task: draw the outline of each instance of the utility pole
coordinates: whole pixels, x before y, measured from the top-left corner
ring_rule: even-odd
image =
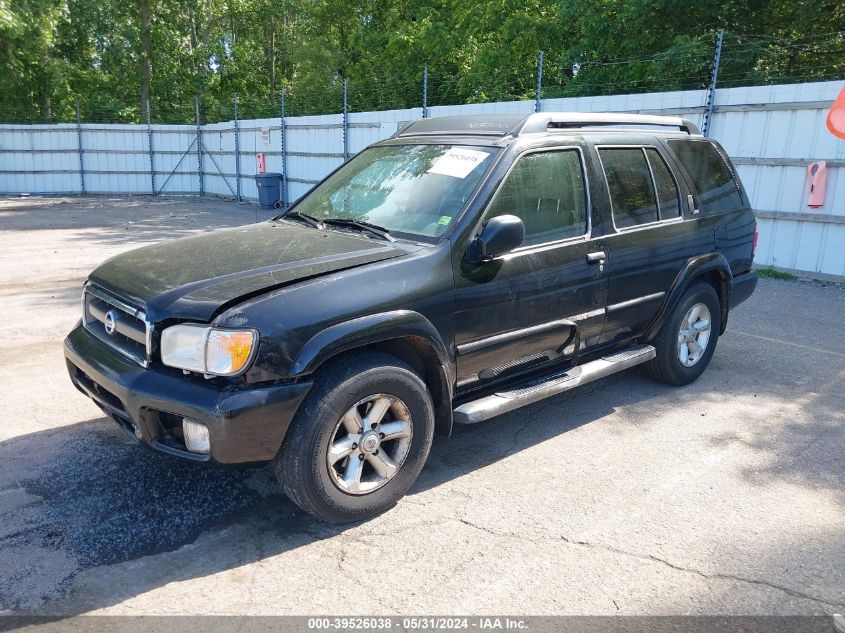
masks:
[[[342,108],[342,121],[343,151],[344,161],[348,160],[349,156],[349,130],[348,107],[348,81],[345,77],[343,80],[343,93],[342,97],[343,101]]]
[[[86,194],[85,176],[82,141],[81,117],[80,110],[80,104],[77,98],[75,103],[76,109],[76,120],[77,142],[78,157],[80,180],[81,193]]]
[[[703,127],[702,131],[704,136],[709,136],[715,104],[715,93],[717,84],[720,61],[723,43],[724,29],[718,29],[717,34],[716,43],[712,69],[710,86],[707,93],[706,109]]]
[[[204,197],[204,184],[203,161],[202,146],[203,148],[202,137],[201,119],[200,112],[200,100],[199,96],[195,96],[196,131],[197,160],[198,164],[199,190],[199,195]]]
[[[152,195],[156,197],[155,171],[154,166],[153,132],[152,134],[150,105],[148,99],[145,103],[148,144],[149,161],[150,165],[151,189]]]
[[[422,104],[422,118],[427,118],[428,116],[427,96],[428,88],[428,70],[426,65],[423,69],[423,81]]]
[[[536,76],[535,97],[535,105],[534,112],[541,112],[541,96],[542,82],[543,60],[543,52],[541,49],[538,56]]]
[[[281,150],[282,172],[282,198],[283,206],[289,206],[288,178],[287,159],[287,134],[285,114],[285,88],[282,87],[280,95],[280,136]]]
[[[238,115],[238,96],[235,94],[234,101],[234,134],[235,156],[236,180],[236,196],[237,202],[241,202],[241,181],[240,158],[240,133]]]

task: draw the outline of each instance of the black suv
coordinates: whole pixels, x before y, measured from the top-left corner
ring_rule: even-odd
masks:
[[[302,508],[323,519],[337,522],[364,519],[391,507],[412,486],[426,460],[435,432],[448,436],[454,423],[479,422],[641,363],[654,378],[673,385],[689,384],[706,369],[732,308],[750,296],[757,282],[752,266],[757,224],[743,187],[723,150],[684,119],[633,115],[541,113],[528,116],[445,117],[415,121],[346,162],[282,215],[268,222],[217,231],[135,250],[102,263],[85,282],[82,320],[66,339],[65,352],[72,382],[130,434],[152,449],[191,460],[226,464],[270,461],[286,493]]]

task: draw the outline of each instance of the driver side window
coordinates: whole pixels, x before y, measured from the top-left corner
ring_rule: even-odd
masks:
[[[519,158],[491,203],[486,218],[509,214],[519,217],[525,225],[525,238],[522,246],[531,246],[584,235],[587,231],[587,213],[586,192],[580,154],[577,150],[570,149],[529,153]]]

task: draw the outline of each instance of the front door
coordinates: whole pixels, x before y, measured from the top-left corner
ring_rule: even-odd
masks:
[[[521,217],[527,233],[522,246],[505,256],[478,265],[468,264],[461,251],[455,256],[457,372],[459,388],[506,377],[511,374],[560,360],[573,351],[572,328],[567,321],[575,321],[581,329],[581,342],[600,333],[603,327],[607,280],[604,259],[590,255],[602,251],[601,239],[591,239],[591,225],[583,156],[578,146],[527,151],[518,158],[488,205],[484,220],[509,213]]]

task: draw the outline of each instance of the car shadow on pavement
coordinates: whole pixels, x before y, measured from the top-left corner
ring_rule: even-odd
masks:
[[[304,513],[283,495],[269,467],[216,468],[183,461],[146,450],[105,417],[18,437],[0,443],[0,569],[0,610],[69,615],[109,606],[173,581],[209,575],[338,535],[349,527],[325,524]],[[426,469],[409,495],[417,494],[600,417],[625,401],[598,398],[588,414],[537,427],[543,431],[528,435],[513,429],[507,415],[486,425],[459,429],[451,439],[436,438]],[[159,553],[173,552],[196,541],[201,535],[230,528],[249,528],[248,540],[227,541],[227,550],[186,567],[169,567],[165,576],[128,578],[105,593],[64,599],[75,577],[86,570],[123,563]],[[519,417],[522,430],[532,426],[533,414],[547,405],[529,406]]]
[[[0,569],[0,609],[27,610],[39,607],[43,601],[62,597],[73,577],[87,569],[116,564],[180,548],[210,529],[220,529],[256,514],[270,512],[272,521],[285,523],[294,532],[311,530],[315,539],[336,533],[333,527],[313,522],[270,485],[267,468],[212,468],[164,456],[145,450],[107,418],[101,418],[15,438],[0,443]],[[150,589],[127,580],[112,597],[116,600]]]
[[[98,419],[13,438],[0,444],[0,610],[69,615],[107,607],[174,582],[212,575],[337,536],[350,527],[324,524],[299,511],[279,490],[269,467],[225,469],[187,463],[142,449],[107,419]],[[418,494],[627,407],[646,406],[656,398],[665,397],[672,388],[653,383],[634,372],[626,372],[571,394],[545,401],[477,426],[458,428],[452,438],[436,440],[427,465],[408,499]],[[828,450],[812,443],[812,431],[800,425],[785,425],[776,438],[764,439],[759,435],[743,440],[777,456],[768,472],[754,471],[759,483],[774,477],[796,477],[808,485],[828,486],[841,494],[845,477],[840,461],[819,461],[815,452]],[[124,563],[168,551],[172,562],[145,573],[123,575],[119,584],[91,588],[90,584],[77,585],[74,579],[89,570],[88,576],[97,575],[97,568]],[[707,389],[707,384],[671,394],[676,406],[691,407]],[[215,538],[215,533],[222,536],[195,550],[200,556],[188,552],[200,538]],[[738,438],[718,437],[713,442],[742,441]],[[824,427],[825,438],[837,430]]]

